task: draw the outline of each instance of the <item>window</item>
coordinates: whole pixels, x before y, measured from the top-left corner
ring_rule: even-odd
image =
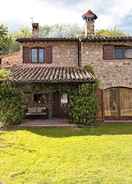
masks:
[[[117,59],[121,59],[125,58],[125,49],[123,48],[115,48],[115,58]]]
[[[45,57],[45,49],[39,49],[39,63],[44,63]]]
[[[37,49],[32,49],[32,63],[37,63]]]
[[[130,47],[119,46],[109,45],[104,45],[103,50],[103,59],[105,60],[120,59],[132,59],[132,48]]]
[[[51,64],[52,62],[52,46],[47,46],[44,48],[35,48],[23,47],[23,63],[29,63],[27,64],[31,63],[36,64],[36,63],[43,64],[43,63],[46,64]]]
[[[63,117],[67,117],[68,113],[68,94],[64,93],[61,97],[60,101],[61,115]]]
[[[45,49],[43,48],[33,48],[31,54],[32,52],[32,63],[44,63],[45,61]]]
[[[117,48],[116,46],[115,51],[115,58],[118,59],[132,59],[132,48],[127,48],[123,47]]]
[[[61,105],[69,103],[68,102],[68,95],[67,94],[63,94],[61,97]]]

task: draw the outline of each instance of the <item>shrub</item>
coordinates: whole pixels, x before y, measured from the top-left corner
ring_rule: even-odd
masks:
[[[8,78],[10,73],[9,70],[4,69],[0,69],[0,80],[3,80]]]
[[[84,66],[84,68],[85,69],[89,72],[94,76],[95,76],[95,73],[93,67],[91,65],[88,65]]]
[[[96,90],[97,86],[96,84],[83,84],[79,86],[78,92],[76,91],[71,95],[70,102],[70,115],[73,122],[74,123],[85,125],[94,125],[96,122],[97,104]]]
[[[0,84],[0,119],[1,125],[2,127],[7,126],[18,124],[21,122],[24,116],[24,112],[23,107],[22,100],[20,92],[18,92],[16,88],[12,84],[8,82],[3,82],[5,83]]]

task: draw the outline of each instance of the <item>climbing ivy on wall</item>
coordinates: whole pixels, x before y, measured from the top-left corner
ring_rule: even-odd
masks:
[[[83,84],[78,87],[78,90],[73,91],[70,97],[70,116],[73,123],[75,123],[85,125],[95,125],[96,121],[97,105],[97,99],[96,94],[97,84],[92,84],[88,83],[90,84]]]

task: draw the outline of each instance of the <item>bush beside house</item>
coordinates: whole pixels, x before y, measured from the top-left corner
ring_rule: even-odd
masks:
[[[73,92],[73,93],[70,98],[70,115],[73,122],[74,123],[76,123],[80,125],[88,126],[95,125],[96,123],[97,104],[97,100],[96,93],[97,85],[96,83],[94,84],[84,84],[80,85],[78,90]]]
[[[9,70],[5,69],[0,69],[0,80],[3,80],[8,79],[10,72]]]
[[[22,101],[22,98],[20,92],[18,92],[16,88],[11,83],[7,82],[4,82],[0,84],[0,123],[1,121],[0,126],[3,127],[4,127],[21,123],[22,119],[23,121],[24,113]]]

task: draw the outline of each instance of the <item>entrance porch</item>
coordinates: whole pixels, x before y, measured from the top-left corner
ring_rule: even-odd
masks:
[[[40,119],[38,118],[44,119],[61,118],[68,118],[68,94],[66,93],[61,93],[58,91],[54,92],[47,90],[47,92],[41,91],[36,92],[29,94],[26,96],[27,100],[26,107],[26,117],[30,119]]]
[[[80,84],[87,83],[94,83],[95,81],[95,77],[87,70],[83,68],[70,66],[58,66],[54,65],[36,64],[24,64],[20,65],[17,65],[12,68],[11,75],[11,81],[14,81],[17,86],[19,90],[23,91],[23,103],[25,111],[27,117],[37,118],[41,117],[42,119],[63,118],[68,118],[69,106],[69,101],[68,90],[73,91],[76,87],[77,89]]]

